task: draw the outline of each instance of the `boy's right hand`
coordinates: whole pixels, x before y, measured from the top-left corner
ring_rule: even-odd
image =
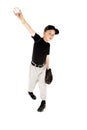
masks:
[[[21,11],[18,7],[16,7],[13,9],[13,13],[21,20],[25,19],[24,18],[23,15]]]

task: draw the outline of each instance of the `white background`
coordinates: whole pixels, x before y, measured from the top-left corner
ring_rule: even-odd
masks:
[[[44,130],[48,129],[55,130],[53,129],[60,130],[87,130],[87,9],[86,0],[18,0],[20,1],[14,0],[0,0],[0,130]],[[20,7],[26,19],[35,31],[42,36],[44,27],[49,24],[53,24],[59,29],[60,33],[59,35],[54,37],[54,38],[51,42],[51,46],[50,67],[52,68],[54,76],[54,80],[50,86],[48,86],[47,103],[47,107],[44,112],[40,113],[37,112],[37,109],[40,104],[41,99],[40,101],[39,90],[36,86],[35,92],[37,99],[36,101],[32,101],[27,93],[28,83],[29,66],[30,64],[33,46],[33,41],[28,32],[25,28],[13,13],[13,9],[15,6]]]

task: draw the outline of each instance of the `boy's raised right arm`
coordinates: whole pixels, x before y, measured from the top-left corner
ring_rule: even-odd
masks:
[[[35,32],[32,28],[27,22],[24,17],[20,9],[16,7],[16,9],[15,7],[13,11],[16,16],[20,19],[22,23],[26,28],[29,32],[31,36],[34,36],[35,34]]]

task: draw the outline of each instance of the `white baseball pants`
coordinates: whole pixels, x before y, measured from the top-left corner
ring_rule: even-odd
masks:
[[[31,64],[30,67],[29,80],[29,86],[28,90],[29,92],[33,92],[33,90],[34,90],[37,83],[37,81],[39,86],[40,92],[40,96],[42,100],[45,100],[46,98],[46,89],[45,76],[45,72],[46,68],[45,65],[42,67],[41,68],[37,67],[36,67]]]

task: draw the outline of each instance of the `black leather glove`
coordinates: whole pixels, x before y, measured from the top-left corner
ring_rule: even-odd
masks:
[[[45,78],[45,82],[46,84],[50,84],[51,83],[53,79],[52,70],[50,69],[46,69]]]

